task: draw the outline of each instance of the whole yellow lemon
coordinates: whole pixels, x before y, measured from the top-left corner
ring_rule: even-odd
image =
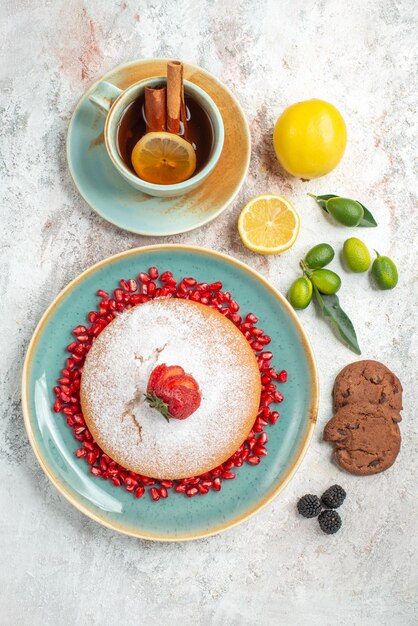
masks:
[[[275,124],[273,138],[276,155],[282,167],[288,172],[294,176],[306,179],[316,178],[325,175],[335,168],[343,156],[346,145],[347,137],[346,125],[339,111],[330,103],[317,99],[313,99],[294,104],[285,109]]]

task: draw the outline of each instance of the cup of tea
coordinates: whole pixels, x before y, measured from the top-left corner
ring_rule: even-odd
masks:
[[[165,83],[167,77],[159,76],[139,81],[123,91],[111,83],[104,81],[97,84],[89,96],[89,100],[106,115],[104,135],[107,152],[115,167],[128,183],[140,191],[153,196],[166,197],[183,195],[199,186],[210,174],[218,162],[222,152],[224,140],[224,127],[222,118],[217,106],[206,92],[190,81],[184,81],[184,95],[188,116],[188,133],[196,154],[196,165],[193,175],[185,181],[172,184],[158,184],[141,179],[136,173],[132,163],[131,155],[136,143],[146,134],[146,122],[144,112],[145,87],[157,88]]]

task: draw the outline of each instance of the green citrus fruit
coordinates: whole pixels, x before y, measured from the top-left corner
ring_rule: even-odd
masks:
[[[294,281],[291,286],[288,295],[288,299],[290,303],[294,309],[305,309],[309,304],[311,300],[312,296],[312,284],[310,280],[304,276],[302,276]]]
[[[305,261],[308,266],[313,269],[318,269],[323,267],[329,264],[333,259],[335,254],[333,249],[328,243],[322,243],[315,246],[307,253],[305,257]]]
[[[324,294],[329,295],[335,294],[339,290],[341,286],[341,280],[339,276],[334,272],[330,270],[324,269],[318,269],[313,272],[311,276],[311,280],[319,291]]]
[[[368,248],[362,241],[354,237],[346,240],[343,246],[343,256],[349,268],[354,272],[359,273],[367,271],[369,269],[371,262],[370,254]]]
[[[335,220],[343,225],[351,227],[358,225],[364,215],[364,209],[357,201],[341,197],[334,197],[326,201],[325,205],[328,212]]]
[[[390,258],[386,256],[380,256],[376,250],[377,257],[373,263],[372,268],[372,272],[376,282],[380,289],[386,290],[393,289],[396,285],[398,281],[398,274],[396,266]]]

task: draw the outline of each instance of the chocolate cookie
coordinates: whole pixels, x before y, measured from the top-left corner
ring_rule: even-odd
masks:
[[[369,404],[367,401],[355,404],[349,404],[344,407],[340,408],[324,429],[324,440],[335,443],[333,458],[342,468],[351,473],[361,475],[367,475],[379,473],[389,468],[394,462],[400,449],[401,437],[397,422],[401,419],[396,411],[386,406]]]
[[[379,362],[371,360],[362,360],[348,365],[339,373],[335,381],[333,390],[334,408],[335,411],[344,406],[360,402],[367,402],[391,408],[398,412],[402,409],[402,386],[399,380],[386,366]]]

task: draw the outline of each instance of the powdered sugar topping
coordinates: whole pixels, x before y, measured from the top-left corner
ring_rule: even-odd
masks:
[[[218,465],[237,449],[250,430],[258,409],[260,393],[259,373],[253,352],[240,331],[218,313],[189,301],[170,299],[157,299],[122,314],[100,334],[94,343],[85,363],[82,378],[83,407],[87,420],[94,424],[94,433],[99,443],[110,456],[114,455],[121,464],[142,474],[160,478],[177,478],[194,475]],[[145,402],[145,394],[150,374],[155,367],[163,363],[170,365],[179,365],[197,381],[202,395],[201,406],[184,421],[173,419],[168,422]]]

